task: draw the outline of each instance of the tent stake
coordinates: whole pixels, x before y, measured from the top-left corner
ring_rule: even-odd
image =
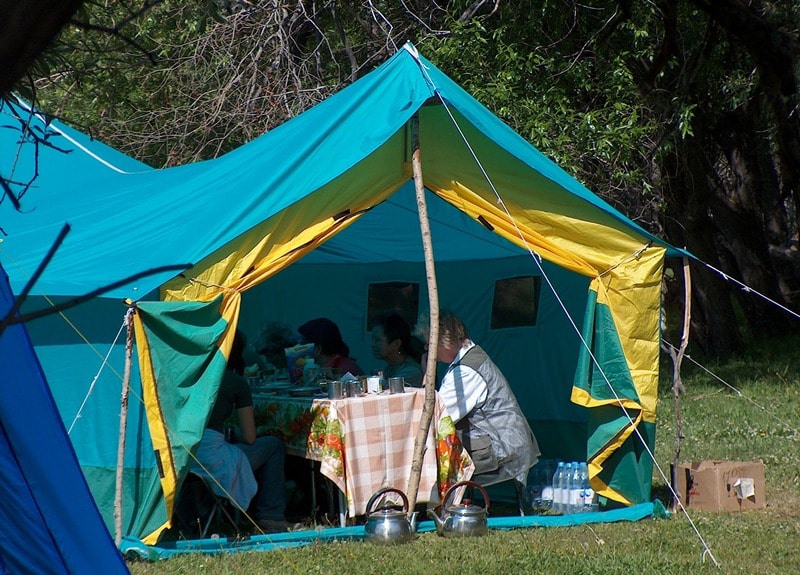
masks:
[[[124,461],[130,382],[130,376],[132,359],[133,333],[132,318],[134,311],[134,307],[130,307],[126,313],[125,323],[127,329],[126,350],[124,372],[122,386],[120,420],[117,461],[114,511],[115,529],[115,543],[119,546],[122,539],[122,501],[124,466]]]
[[[435,402],[436,353],[439,335],[439,311],[438,292],[430,227],[421,167],[418,113],[415,113],[411,121],[412,167],[425,263],[430,312],[429,325],[428,352],[424,378],[425,400],[418,431],[415,439],[414,452],[408,483],[409,517],[413,512],[416,504],[426,443],[432,420]]]

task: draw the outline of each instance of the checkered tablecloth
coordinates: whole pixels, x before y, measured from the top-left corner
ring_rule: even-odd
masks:
[[[407,388],[406,393],[396,394],[383,393],[339,400],[317,399],[309,406],[306,398],[305,404],[309,414],[304,417],[311,422],[307,434],[304,430],[302,435],[307,437],[305,457],[321,461],[321,472],[335,483],[346,496],[349,516],[364,514],[370,497],[382,487],[392,487],[407,493],[415,439],[424,403],[424,390]],[[419,487],[417,501],[438,503],[441,495],[455,482],[469,479],[474,468],[471,459],[458,440],[452,421],[437,393],[432,429],[428,436]],[[283,412],[294,409],[304,401],[300,398],[282,402],[276,398],[269,407],[278,422]],[[282,425],[297,430],[296,420],[288,422],[284,419]]]

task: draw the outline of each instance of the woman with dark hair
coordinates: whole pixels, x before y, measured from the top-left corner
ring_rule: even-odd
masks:
[[[423,379],[420,364],[412,357],[411,332],[409,325],[399,314],[393,312],[380,315],[374,319],[372,333],[372,351],[375,359],[382,359],[387,362],[384,371],[385,377],[403,377],[407,386],[421,387]]]
[[[261,532],[270,533],[294,530],[301,526],[288,524],[284,516],[286,504],[284,466],[284,443],[276,436],[257,437],[252,397],[250,389],[242,374],[244,367],[243,351],[245,343],[241,333],[237,331],[233,343],[223,378],[205,430],[195,454],[196,461],[192,466],[192,472],[208,479],[208,485],[219,495],[233,500],[242,509],[251,508],[252,515]],[[225,426],[232,413],[236,414],[238,429],[231,443],[225,437]]]
[[[297,329],[303,338],[305,343],[314,343],[315,362],[323,368],[328,368],[340,370],[344,373],[350,373],[355,376],[364,375],[363,371],[353,358],[349,356],[350,349],[343,340],[337,324],[327,318],[316,318],[305,323]]]

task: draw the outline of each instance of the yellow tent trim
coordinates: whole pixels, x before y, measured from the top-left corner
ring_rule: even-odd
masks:
[[[145,329],[138,314],[134,314],[134,327],[142,384],[143,396],[151,439],[160,472],[160,480],[166,508],[167,520],[164,524],[143,538],[143,542],[150,545],[156,544],[163,530],[172,526],[172,516],[177,496],[178,475],[172,453],[174,447],[186,447],[184,446],[173,446],[172,435],[163,418],[159,400],[157,381],[154,373],[151,352]],[[221,313],[228,323],[228,327],[219,342],[219,349],[226,359],[229,357],[238,320],[241,303],[241,294],[234,292],[226,293],[221,306]]]
[[[377,175],[368,168],[351,170],[313,194],[303,199],[267,220],[208,257],[182,275],[197,278],[197,282],[188,283],[181,277],[167,283],[162,290],[163,300],[208,301],[227,288],[242,292],[262,282],[299,259],[356,221],[367,211],[392,195],[411,176],[411,166],[405,162],[396,172]],[[386,145],[362,162],[369,164],[382,159],[388,149]],[[375,189],[369,194],[364,195],[364,185]],[[338,214],[334,218],[325,214]]]

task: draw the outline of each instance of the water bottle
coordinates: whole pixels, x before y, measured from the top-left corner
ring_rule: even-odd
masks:
[[[564,478],[562,481],[562,498],[561,511],[564,515],[572,513],[572,507],[571,503],[572,497],[573,483],[574,463],[570,462],[565,465]]]
[[[557,468],[553,476],[552,484],[553,498],[552,508],[557,513],[562,513],[562,504],[563,482],[565,470],[565,466],[563,461],[559,461]]]
[[[583,502],[582,499],[582,495],[583,485],[580,473],[580,464],[577,462],[573,462],[570,485],[569,513],[578,513],[582,511]]]
[[[582,488],[581,493],[581,507],[583,512],[587,512],[595,510],[594,501],[594,492],[590,484],[588,474],[588,467],[586,462],[582,462],[580,465],[580,471]]]

